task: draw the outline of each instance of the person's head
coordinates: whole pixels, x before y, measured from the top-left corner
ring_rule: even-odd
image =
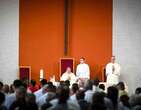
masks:
[[[114,63],[115,63],[115,56],[112,56],[111,58],[111,62]]]
[[[15,81],[14,79],[13,85],[14,89],[16,89],[20,87],[21,86],[23,86],[23,84],[21,80],[16,79]]]
[[[70,82],[71,81],[67,80],[64,82],[64,86],[65,85],[69,87],[70,86]]]
[[[30,82],[33,87],[37,86],[36,85],[36,81],[32,79]]]
[[[40,82],[41,86],[42,87],[47,84],[47,80],[46,79],[42,79]]]
[[[141,105],[141,95],[139,95],[133,94],[135,95],[131,95],[129,101],[130,104],[133,109],[135,106]]]
[[[138,95],[141,94],[141,87],[137,87],[139,88],[136,88],[135,93],[136,94]]]
[[[85,91],[83,90],[78,90],[76,94],[77,101],[78,100],[83,100],[85,96]]]
[[[9,90],[10,88],[9,93],[14,93],[14,86],[15,85],[11,84]]]
[[[93,82],[91,80],[87,80],[85,84],[85,89],[88,90],[92,90],[93,88]]]
[[[109,88],[108,86],[107,97],[112,101],[114,108],[117,107],[118,93],[118,89],[116,87],[112,86],[110,86]]]
[[[122,95],[121,97],[120,95],[120,100],[124,106],[128,107],[129,108],[130,108],[129,99],[130,98],[126,95]]]
[[[100,81],[98,80],[100,79],[96,78],[93,80],[93,85],[96,86],[98,86]]]
[[[71,68],[69,67],[67,67],[66,70],[67,73],[71,73]]]
[[[71,90],[72,94],[75,94],[79,89],[77,82],[76,84],[75,82],[72,86]]]
[[[81,64],[85,63],[85,59],[86,58],[82,57],[80,59],[80,64]]]
[[[21,100],[25,99],[26,93],[26,89],[22,86],[20,86],[20,87],[16,89],[16,98],[17,100]]]
[[[69,98],[69,91],[70,93],[69,88],[68,86],[60,86],[57,90],[57,94],[59,101],[60,105],[62,103],[66,103]]]
[[[105,89],[105,85],[104,84],[100,84],[99,87],[101,89],[104,91]]]
[[[93,110],[106,110],[105,104],[104,101],[105,94],[102,92],[98,92],[94,93],[92,100],[92,107],[91,105],[92,109]]]
[[[53,83],[49,81],[48,80],[47,85],[49,85],[53,86]]]
[[[0,108],[1,106],[4,102],[5,101],[5,97],[4,93],[0,92]]]
[[[9,85],[5,84],[3,87],[3,92],[8,94],[10,90]]]
[[[27,93],[25,99],[27,104],[32,104],[36,103],[36,99],[35,95],[31,93]]]
[[[3,83],[1,81],[0,83],[0,91],[2,91],[3,87]]]
[[[56,86],[52,85],[47,85],[47,92],[50,92],[55,93],[56,91]]]
[[[117,85],[118,89],[121,90],[125,90],[125,86],[123,82],[119,82]]]

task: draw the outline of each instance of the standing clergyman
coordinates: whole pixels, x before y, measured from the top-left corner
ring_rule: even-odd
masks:
[[[118,84],[119,80],[120,72],[120,65],[119,64],[115,62],[115,56],[112,56],[111,58],[111,62],[106,65],[106,72],[107,80],[107,84],[114,85]]]
[[[85,63],[85,58],[81,57],[83,58],[80,58],[80,64],[77,65],[76,71],[76,75],[79,80],[80,78],[80,80],[85,82],[86,80],[90,79],[90,72],[89,65]]]

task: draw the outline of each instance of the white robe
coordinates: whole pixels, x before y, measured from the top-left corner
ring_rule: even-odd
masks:
[[[68,73],[67,72],[63,73],[60,79],[62,81],[64,81],[69,80],[71,84],[75,82],[76,81],[76,77],[74,73],[70,72],[72,73]]]
[[[112,85],[118,84],[119,80],[120,72],[120,65],[116,63],[108,63],[106,66],[106,72],[107,80],[107,84]],[[113,70],[114,67],[114,72]]]
[[[90,79],[90,72],[89,65],[84,63],[85,64],[81,64],[77,65],[76,74],[77,77],[80,78],[85,78]]]

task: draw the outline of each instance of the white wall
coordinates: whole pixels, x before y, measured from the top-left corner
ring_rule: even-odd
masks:
[[[117,61],[121,64],[122,69],[121,76],[121,80],[126,82],[129,88],[131,94],[136,88],[136,87],[141,86],[141,0],[113,0],[113,54],[117,57]]]
[[[5,83],[12,83],[15,78],[17,78],[18,74],[18,62],[19,54],[18,50],[19,44],[19,1],[17,0],[0,0],[0,80],[1,80]]]

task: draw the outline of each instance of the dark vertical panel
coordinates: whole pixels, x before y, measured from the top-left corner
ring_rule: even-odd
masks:
[[[65,4],[64,2],[64,54],[65,56],[68,55],[68,8],[69,4],[68,0],[64,0]]]

